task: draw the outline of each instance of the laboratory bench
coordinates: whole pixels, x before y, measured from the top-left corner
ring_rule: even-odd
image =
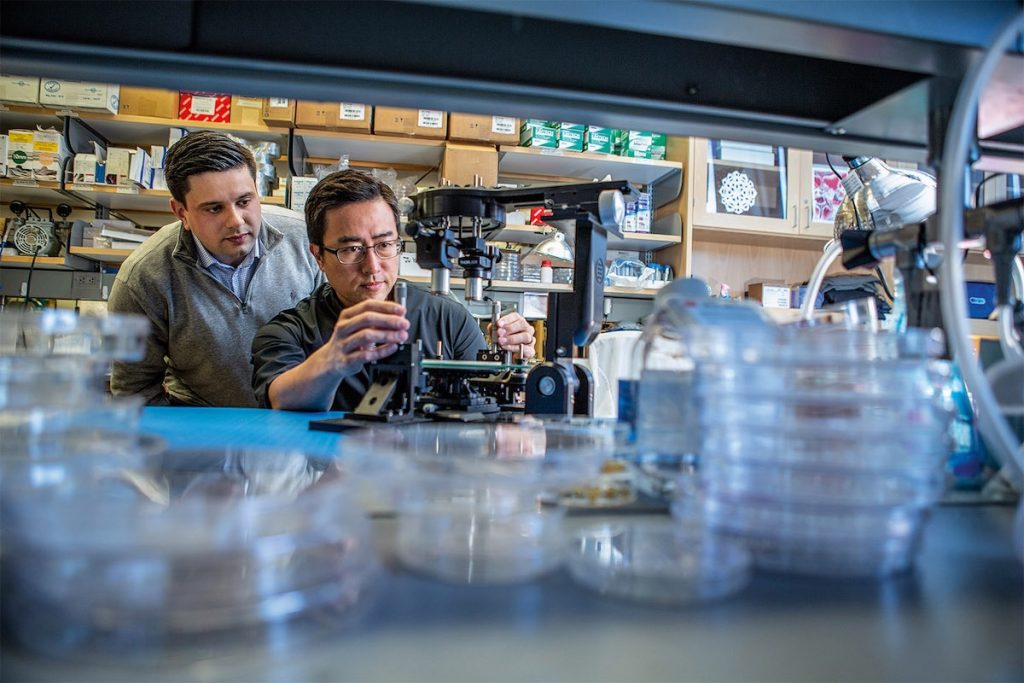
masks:
[[[450,585],[400,569],[393,553],[396,519],[384,515],[372,521],[385,569],[370,595],[343,621],[265,630],[248,638],[235,634],[154,655],[130,651],[116,657],[96,653],[65,660],[43,658],[5,642],[0,658],[0,679],[7,681],[342,681],[556,680],[561,681],[1021,681],[1024,675],[1024,570],[1012,547],[1013,507],[993,504],[943,504],[933,509],[914,571],[878,580],[813,578],[756,571],[747,589],[727,599],[685,607],[657,607],[606,599],[576,584],[564,569],[525,584],[495,587]],[[307,430],[309,420],[327,415],[230,409],[146,408],[141,429],[162,436],[175,446],[285,446],[327,456],[336,451],[339,435]],[[590,512],[567,517],[571,529],[610,519],[638,524],[654,524],[662,514],[614,514]]]

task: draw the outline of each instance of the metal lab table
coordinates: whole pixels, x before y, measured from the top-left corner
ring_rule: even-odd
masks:
[[[2,680],[189,681],[470,680],[649,681],[1014,681],[1024,680],[1024,572],[1011,547],[1012,508],[980,506],[939,506],[928,525],[915,572],[879,581],[824,580],[757,572],[747,590],[725,601],[688,608],[663,609],[605,600],[574,584],[563,570],[531,584],[496,588],[450,586],[398,570],[390,557],[395,520],[376,519],[379,541],[389,569],[361,614],[342,630],[288,644],[280,638],[270,645],[246,642],[175,652],[159,663],[127,664],[117,661],[62,662],[42,659],[5,644],[0,663]],[[240,429],[250,445],[282,441],[324,453],[333,451],[337,435],[304,432],[311,415],[213,409],[147,409],[142,426],[183,445],[208,445],[197,434],[200,422],[221,426],[222,437]],[[569,518],[578,527],[602,519],[585,515]],[[651,517],[634,516],[640,524]]]

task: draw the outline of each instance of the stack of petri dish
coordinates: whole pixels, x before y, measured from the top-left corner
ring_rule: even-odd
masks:
[[[110,399],[106,391],[106,376],[113,361],[133,362],[142,359],[149,327],[145,317],[129,315],[78,315],[69,310],[48,309],[41,311],[0,311],[0,455],[16,454],[33,443],[74,433],[80,436],[110,432],[130,436],[136,434],[142,405],[140,398]]]
[[[554,494],[597,477],[602,463],[614,454],[617,425],[522,418],[512,423],[424,424],[363,429],[342,441],[339,459],[345,468],[381,485],[398,517],[396,555],[406,567],[454,584],[500,584],[526,581],[559,567],[564,560],[568,541],[563,524],[565,511]]]
[[[943,467],[951,446],[948,437],[951,413],[947,391],[950,364],[933,359],[941,349],[940,335],[915,329],[901,335],[838,328],[784,329],[769,336],[711,332],[690,347],[697,364],[696,389],[700,410],[701,444],[698,467],[701,496],[677,504],[677,515],[700,514],[711,530],[746,543],[759,567],[817,575],[881,576],[911,567],[929,507],[943,494],[946,483]]]
[[[4,593],[2,609],[6,629],[24,646],[53,656],[117,652],[129,657],[257,635],[280,637],[308,627],[311,632],[346,622],[371,587],[377,565],[368,519],[351,500],[347,483],[329,461],[314,460],[299,452],[247,450],[163,451],[128,460],[103,449],[72,447],[63,458],[6,470],[0,498]]]

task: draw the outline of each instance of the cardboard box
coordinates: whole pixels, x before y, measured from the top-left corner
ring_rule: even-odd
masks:
[[[262,118],[265,123],[269,125],[280,124],[291,125],[295,123],[296,115],[296,100],[284,98],[264,98],[262,106]]]
[[[96,182],[96,178],[97,158],[95,154],[83,154],[75,154],[73,168],[73,183],[79,183],[92,184]]]
[[[117,148],[111,147],[107,149],[107,155],[105,172],[106,184],[124,186],[129,186],[132,184],[130,175],[131,165],[131,157],[133,150],[125,148]]]
[[[342,102],[315,102],[299,101],[296,106],[295,117],[295,127],[310,127],[368,133],[372,130],[373,114],[372,106],[362,104]]]
[[[15,76],[0,76],[0,101],[17,103],[38,104],[39,100],[39,78]]]
[[[69,155],[62,134],[53,130],[44,131],[36,130],[33,134],[33,159],[31,163],[34,179],[48,181],[59,181],[62,168],[62,161]]]
[[[33,131],[24,129],[13,129],[8,131],[7,154],[7,175],[12,178],[19,179],[31,179],[33,175],[34,152],[33,148],[34,136]]]
[[[152,188],[152,168],[149,155],[143,148],[136,148],[132,153],[129,168],[129,176],[132,182],[141,187],[147,189]]]
[[[412,136],[431,139],[445,139],[447,135],[447,113],[439,110],[415,109],[408,109],[388,107],[375,107],[373,133],[378,134]]]
[[[558,147],[558,130],[553,123],[547,121],[528,119],[523,121],[520,127],[520,139],[519,143],[521,146],[532,147],[550,148],[554,149]]]
[[[169,119],[177,119],[178,113],[179,95],[177,91],[169,90],[123,86],[120,91],[118,113],[122,115],[142,116]]]
[[[258,98],[231,96],[231,108],[230,121],[233,125],[254,126],[261,126],[263,123],[263,98]]]
[[[587,126],[584,142],[584,151],[607,154],[614,154],[615,129],[596,126]]]
[[[493,187],[497,184],[498,170],[498,151],[492,146],[470,145],[454,143],[447,143],[443,154],[440,169],[440,176],[446,179],[455,185],[466,186],[474,185],[475,176],[480,176],[480,185],[486,187]]]
[[[178,118],[182,120],[229,123],[231,119],[231,95],[183,91],[179,95]]]
[[[449,117],[448,130],[448,139],[475,142],[490,142],[498,144],[505,143],[514,145],[519,143],[519,119],[512,117],[478,115],[459,113],[451,113]]]
[[[289,208],[300,213],[304,213],[304,206],[309,194],[318,181],[316,177],[307,177],[293,176],[290,179],[289,194]]]
[[[558,130],[558,148],[570,151],[576,151],[580,152],[584,151],[585,126],[581,124],[577,124],[565,122],[559,122],[556,126]]]
[[[39,103],[43,105],[58,108],[67,108],[106,111],[114,114],[118,114],[120,86],[115,84],[73,81],[57,79],[40,79]]]
[[[765,282],[752,282],[747,284],[747,299],[757,300],[766,308],[790,308],[790,303],[791,290],[789,286],[781,283]]]

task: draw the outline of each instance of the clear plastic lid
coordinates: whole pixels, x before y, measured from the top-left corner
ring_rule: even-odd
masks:
[[[601,463],[614,455],[622,428],[618,423],[590,421],[579,423],[525,417],[515,422],[452,424],[424,423],[400,426],[371,427],[354,432],[341,441],[339,457],[343,467],[361,475],[420,486],[444,489],[484,486],[510,491],[538,491],[567,486],[599,474]]]
[[[584,530],[574,538],[568,559],[570,573],[576,581],[606,596],[647,603],[669,605],[691,603],[721,598],[741,590],[748,582],[750,575],[750,557],[740,544],[690,529],[668,520],[645,520],[631,524],[603,524]]]
[[[142,359],[149,330],[149,322],[145,317],[131,314],[80,315],[68,310],[47,309],[42,311],[0,311],[0,356],[7,355],[29,356],[52,355],[85,356],[98,361],[120,360],[135,361]]]
[[[332,463],[293,452],[249,450],[168,451],[139,463],[107,454],[40,462],[13,470],[17,476],[6,478],[0,497],[5,579],[13,597],[1,606],[12,632],[22,643],[49,654],[112,647],[137,653],[139,647],[171,645],[180,638],[287,622],[326,610],[336,615],[354,606],[367,591],[377,566],[369,521],[350,501],[348,484]]]

